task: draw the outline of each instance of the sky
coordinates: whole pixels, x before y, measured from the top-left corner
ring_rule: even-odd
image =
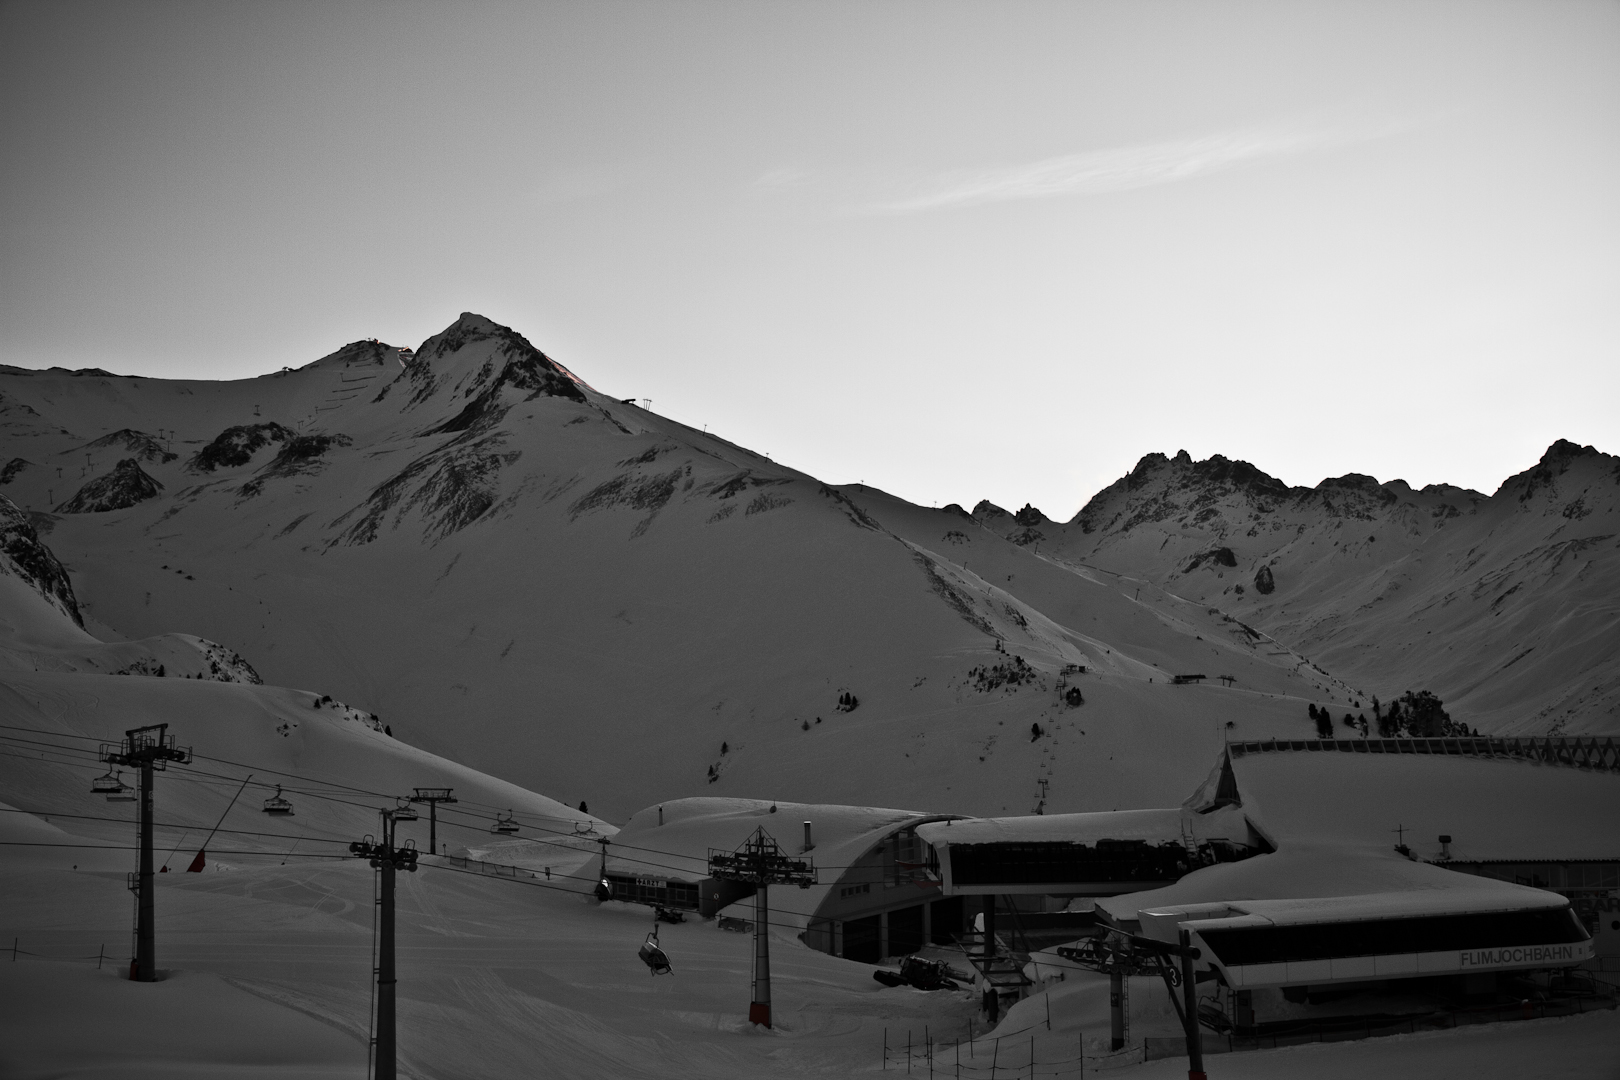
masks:
[[[1620,4],[1567,2],[849,3],[26,3],[0,2],[0,364],[100,368],[155,377],[238,379],[305,363],[361,337],[414,346],[470,310],[512,327],[599,389],[716,433],[831,482],[866,482],[925,505],[988,500],[1065,519],[1149,452],[1240,457],[1295,485],[1353,472],[1491,491],[1561,437],[1620,454]]]

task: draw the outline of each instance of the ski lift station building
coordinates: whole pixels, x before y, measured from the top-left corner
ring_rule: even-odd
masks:
[[[1443,752],[1408,739],[1405,747],[1280,745],[1223,752],[1203,785],[1179,808],[979,819],[890,809],[709,798],[685,799],[640,811],[613,840],[603,868],[615,899],[689,909],[710,915],[751,894],[749,886],[708,877],[710,851],[733,851],[762,826],[789,856],[814,860],[819,883],[808,890],[780,887],[771,892],[773,919],[798,928],[809,947],[866,963],[952,941],[977,913],[1005,912],[1007,930],[1063,909],[1090,908],[1100,923],[1147,936],[1204,931],[1206,955],[1231,987],[1308,985],[1577,966],[1620,969],[1620,768],[1575,768],[1524,755]]]
[[[639,811],[612,837],[603,870],[614,900],[693,910],[707,917],[754,893],[750,885],[708,876],[710,852],[733,852],[761,827],[777,841],[784,855],[814,862],[818,883],[806,889],[782,886],[770,889],[771,921],[796,928],[810,947],[854,960],[876,963],[885,956],[910,954],[930,942],[948,943],[964,924],[963,899],[942,897],[938,876],[930,870],[927,846],[917,837],[917,826],[947,820],[947,816],[880,808],[699,797],[673,801]]]

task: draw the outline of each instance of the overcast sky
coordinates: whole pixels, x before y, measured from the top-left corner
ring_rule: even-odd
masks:
[[[0,362],[173,377],[238,378],[306,363],[358,337],[414,346],[470,309],[513,327],[598,388],[716,432],[832,482],[864,481],[919,502],[1033,504],[1063,520],[1148,451],[1241,457],[1295,485],[1353,471],[1491,490],[1561,436],[1620,454],[1620,3],[979,3],[213,3],[0,4]]]

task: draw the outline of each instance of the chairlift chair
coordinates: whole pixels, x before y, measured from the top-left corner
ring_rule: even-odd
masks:
[[[263,811],[268,814],[282,816],[294,816],[294,807],[289,801],[282,797],[282,789],[278,784],[275,796],[264,801]]]
[[[107,794],[113,794],[126,789],[121,779],[121,773],[116,774],[110,767],[105,775],[95,778],[92,782],[92,793]]]
[[[672,973],[672,967],[666,954],[659,943],[658,932],[656,922],[638,951],[638,956],[649,968],[652,976]]]
[[[120,772],[115,779],[118,786],[105,795],[108,802],[133,802],[138,800],[136,789],[123,784]]]
[[[512,811],[503,816],[498,813],[496,822],[491,829],[491,833],[512,834],[519,832],[519,826],[513,819]]]
[[[400,799],[396,808],[393,812],[393,818],[395,822],[408,821],[414,821],[419,819],[419,814],[411,804],[405,799]]]

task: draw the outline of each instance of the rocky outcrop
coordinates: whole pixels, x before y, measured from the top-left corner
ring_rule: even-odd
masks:
[[[364,504],[360,518],[335,541],[355,546],[376,541],[385,522],[397,529],[409,512],[420,512],[426,537],[438,541],[472,524],[495,504],[501,470],[519,459],[521,451],[502,452],[505,438],[497,434],[474,439],[465,435],[414,460],[400,472],[374,489]],[[333,527],[343,523],[357,510],[350,510],[332,522]]]
[[[156,497],[164,486],[144,472],[134,457],[120,460],[112,471],[88,482],[70,499],[56,508],[57,513],[98,513],[126,508]]]
[[[353,440],[347,435],[318,433],[293,437],[287,440],[275,458],[260,470],[255,477],[239,489],[239,494],[245,498],[260,495],[267,479],[316,474],[326,466],[325,454],[333,447],[349,447]]]
[[[302,370],[315,369],[369,367],[388,367],[397,363],[401,350],[374,339],[366,339],[347,344],[324,357],[305,366]]]
[[[118,449],[141,461],[160,464],[175,460],[178,455],[165,449],[155,437],[147,433],[125,428],[101,437],[84,445],[81,450]]]
[[[8,570],[26,581],[50,603],[61,610],[82,628],[83,622],[67,571],[52,552],[39,538],[36,530],[24,512],[6,497],[0,495],[0,558],[4,559]]]
[[[189,465],[193,471],[210,472],[220,468],[236,468],[249,464],[256,453],[271,442],[283,443],[295,437],[291,430],[275,422],[234,426],[224,430],[194,456]]]
[[[411,389],[406,408],[419,406],[446,389],[452,398],[466,399],[466,404],[455,414],[423,434],[453,433],[486,429],[498,423],[510,406],[502,392],[508,388],[524,393],[513,400],[530,400],[547,395],[585,403],[584,383],[514,331],[473,313],[463,313],[456,323],[424,343],[406,363],[402,375],[377,395],[379,402],[400,382]],[[441,368],[446,358],[487,342],[484,362],[474,371],[456,380]]]

